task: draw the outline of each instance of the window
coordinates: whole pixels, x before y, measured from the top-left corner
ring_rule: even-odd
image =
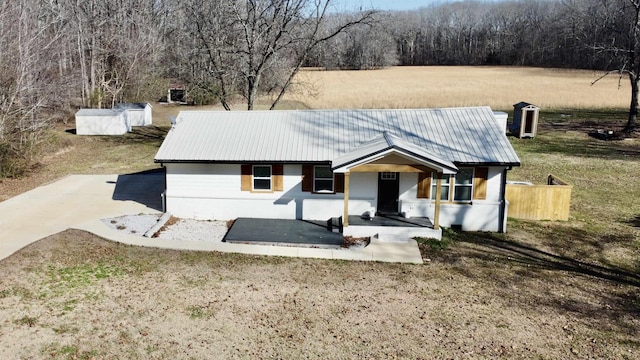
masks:
[[[396,176],[397,176],[395,172],[384,172],[380,173],[380,179],[383,180],[396,180]]]
[[[488,167],[477,167],[475,168],[460,168],[457,174],[453,176],[444,175],[442,179],[441,201],[465,203],[474,200],[487,200],[487,183],[489,172]],[[437,187],[437,174],[433,171],[431,174],[423,173],[419,173],[417,198],[429,198],[434,201]]]
[[[474,172],[473,168],[464,168],[459,170],[455,176],[454,191],[454,201],[472,201],[473,190]]]
[[[314,166],[314,192],[334,192],[334,177],[330,167],[328,166]]]
[[[270,165],[254,165],[252,170],[253,178],[253,190],[264,191],[269,191],[272,189],[271,178],[271,170],[272,170]]]
[[[449,201],[450,183],[450,176],[443,176],[441,188],[441,194],[440,201]],[[437,182],[437,173],[433,171],[432,175],[431,188],[431,200],[436,200]]]

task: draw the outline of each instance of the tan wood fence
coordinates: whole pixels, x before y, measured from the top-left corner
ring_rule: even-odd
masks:
[[[549,175],[547,185],[506,184],[506,198],[509,202],[508,212],[508,216],[514,218],[532,220],[560,220],[564,221],[568,220],[571,197],[572,187],[553,175]]]

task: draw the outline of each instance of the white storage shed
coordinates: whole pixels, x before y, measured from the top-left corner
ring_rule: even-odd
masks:
[[[132,129],[123,111],[112,109],[81,109],[75,114],[76,124],[76,135],[123,135]]]
[[[128,119],[130,126],[146,126],[152,124],[152,108],[151,104],[147,103],[117,103],[114,108],[116,110],[124,111],[125,115]]]

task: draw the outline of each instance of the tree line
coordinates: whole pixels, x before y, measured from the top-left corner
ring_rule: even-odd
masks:
[[[610,52],[604,51],[603,46],[627,49],[629,44],[628,28],[634,21],[634,0],[510,0],[494,2],[467,1],[441,3],[411,11],[389,11],[376,13],[374,22],[368,25],[351,29],[317,50],[307,63],[308,66],[341,69],[373,69],[391,65],[412,66],[439,65],[505,65],[606,70],[618,65]]]
[[[247,109],[252,109],[259,95],[270,94],[272,109],[295,84],[297,71],[306,66],[334,69],[373,69],[393,65],[514,65],[593,69],[628,76],[634,86],[637,115],[637,89],[640,66],[638,42],[638,0],[509,0],[494,2],[465,1],[441,3],[412,11],[377,11],[373,9],[347,9],[337,0],[0,0],[0,160],[0,177],[18,174],[31,159],[49,124],[81,107],[110,108],[116,102],[158,99],[171,84],[185,84],[196,103],[220,102],[228,110],[232,100],[243,99]]]

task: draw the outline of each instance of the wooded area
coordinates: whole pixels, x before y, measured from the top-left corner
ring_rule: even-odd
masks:
[[[187,85],[192,101],[199,103],[221,102],[228,110],[231,99],[243,99],[250,110],[258,96],[269,93],[275,105],[295,82],[295,75],[302,66],[336,69],[368,69],[394,65],[510,65],[594,69],[629,77],[636,95],[640,66],[638,36],[638,0],[511,0],[492,2],[467,1],[443,3],[408,12],[379,12],[374,9],[345,9],[339,0],[108,0],[0,0],[0,177],[15,175],[20,163],[28,163],[32,148],[40,142],[42,131],[52,122],[79,107],[109,108],[117,101],[133,102],[159,99],[172,84]],[[22,159],[9,166],[5,159]],[[632,99],[631,116],[638,113]]]

